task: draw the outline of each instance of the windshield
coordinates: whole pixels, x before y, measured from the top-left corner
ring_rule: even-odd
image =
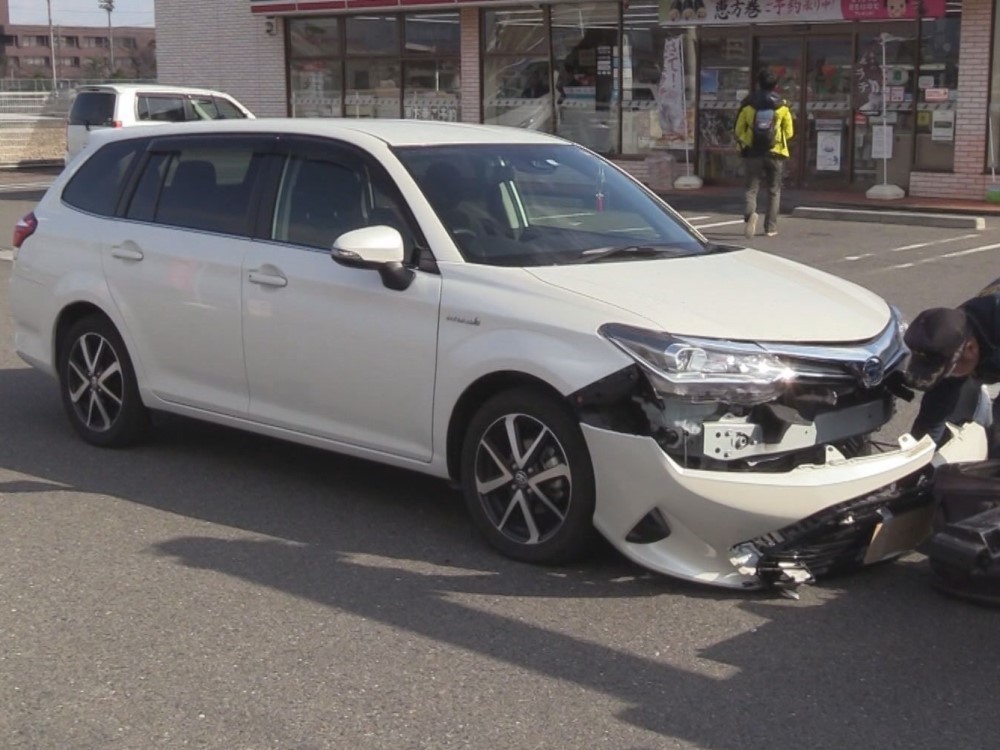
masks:
[[[572,144],[469,144],[397,148],[396,153],[411,173],[467,261],[482,264],[512,266],[534,266],[589,262],[622,262],[708,253],[712,251],[629,178],[602,159]]]

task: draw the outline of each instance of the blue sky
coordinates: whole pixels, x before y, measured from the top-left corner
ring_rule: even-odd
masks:
[[[107,26],[107,13],[98,7],[98,0],[51,0],[53,24],[79,26]],[[154,22],[153,8],[154,0],[115,0],[115,10],[112,14],[112,23],[116,26],[153,26]],[[48,24],[46,0],[9,0],[10,20],[12,24]]]

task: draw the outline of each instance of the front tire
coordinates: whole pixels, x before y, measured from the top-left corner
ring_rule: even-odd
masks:
[[[111,322],[102,316],[95,315],[78,320],[66,333],[60,342],[58,370],[63,405],[72,426],[87,443],[102,447],[120,447],[132,444],[141,438],[149,424],[149,415],[141,400],[133,367],[121,337]]]
[[[597,535],[593,525],[595,486],[592,463],[579,425],[569,407],[535,389],[516,389],[499,394],[483,404],[471,421],[463,442],[461,470],[463,492],[467,507],[476,526],[492,546],[511,559],[538,564],[561,564],[577,559],[592,550]]]

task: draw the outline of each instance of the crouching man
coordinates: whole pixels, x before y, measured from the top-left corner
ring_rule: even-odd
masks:
[[[903,337],[911,353],[904,376],[907,385],[917,390],[925,391],[911,433],[918,438],[928,434],[940,445],[945,438],[946,422],[958,423],[971,420],[978,404],[982,385],[1000,383],[1000,278],[956,308],[937,307],[925,310],[915,318]],[[1000,408],[996,399],[993,403],[993,426],[989,442],[989,458],[1000,457]]]

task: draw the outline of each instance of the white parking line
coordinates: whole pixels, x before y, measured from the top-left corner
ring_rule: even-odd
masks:
[[[13,259],[13,250],[0,249],[0,261],[6,261],[11,262]]]
[[[10,183],[0,185],[0,192],[19,192],[29,190],[34,190],[47,189],[51,184],[51,182],[33,182],[29,183]]]
[[[694,225],[696,229],[704,229],[745,223],[743,219],[736,219],[738,220],[725,221],[699,225]]]
[[[936,245],[949,243],[978,237],[978,234],[968,234],[960,236],[908,245],[890,249],[884,253],[894,253],[907,251]],[[860,260],[876,256],[882,254],[881,252],[874,252],[851,256],[845,256],[842,260],[846,262]]]
[[[703,216],[684,216],[683,218],[689,222],[707,219],[711,218],[710,214]]]
[[[988,245],[952,252],[929,258],[922,259],[918,261],[890,266],[881,270],[894,270],[903,269],[947,259],[976,254],[993,250],[1000,249],[1000,243]]]

